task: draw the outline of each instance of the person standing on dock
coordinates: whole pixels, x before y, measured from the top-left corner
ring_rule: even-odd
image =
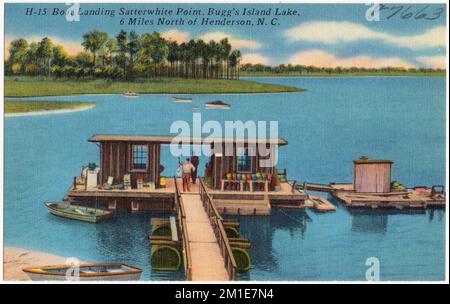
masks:
[[[191,158],[191,162],[195,169],[191,171],[191,176],[193,185],[194,184],[196,184],[197,175],[199,163],[199,157],[194,153],[193,153]]]
[[[190,192],[190,186],[191,172],[196,170],[196,168],[191,163],[189,158],[186,159],[186,163],[182,163],[180,159],[181,158],[178,158],[178,162],[182,169],[182,177],[183,191],[186,192],[186,191]]]

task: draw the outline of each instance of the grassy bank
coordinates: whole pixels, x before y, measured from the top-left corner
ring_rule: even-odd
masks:
[[[269,93],[294,92],[303,91],[300,88],[268,84],[251,81],[233,80],[209,80],[179,79],[165,78],[157,80],[146,80],[129,82],[121,81],[113,81],[101,79],[91,80],[70,80],[46,78],[18,77],[5,77],[5,97],[59,96],[66,95],[91,94],[121,94],[130,91],[143,94],[145,93],[190,94],[237,93]]]
[[[69,102],[47,101],[38,101],[40,102],[32,101],[4,101],[4,113],[7,114],[25,113],[36,112],[48,111],[61,110],[74,110],[91,106],[95,106],[95,103],[83,102]]]
[[[351,73],[312,73],[308,74],[290,73],[271,73],[257,72],[253,73],[241,72],[241,77],[408,77],[447,77],[445,72],[428,73],[424,72],[409,72],[371,72],[363,73],[365,72]]]

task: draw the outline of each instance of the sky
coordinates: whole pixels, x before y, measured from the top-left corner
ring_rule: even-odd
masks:
[[[34,4],[18,3],[5,5],[5,55],[11,39],[24,38],[30,41],[38,41],[44,37],[49,37],[57,44],[61,44],[73,55],[83,50],[81,44],[83,34],[94,29],[106,32],[113,37],[122,29],[129,31],[133,30],[140,34],[156,31],[161,32],[165,38],[183,42],[193,39],[218,40],[227,36],[234,49],[240,49],[243,56],[243,63],[274,65],[290,63],[323,67],[358,67],[377,68],[387,66],[446,68],[446,9],[444,4],[424,5],[426,4],[405,5],[398,13],[391,17],[400,8],[390,4],[380,12],[379,21],[367,21],[366,13],[371,7],[364,4],[181,4],[102,4],[82,3],[80,7],[82,12],[89,10],[109,10],[115,12],[114,17],[107,13],[101,16],[81,15],[79,22],[68,22],[64,16],[53,12],[64,12],[69,7],[64,4]],[[185,24],[151,25],[120,25],[122,17],[127,23],[129,16],[120,15],[120,9],[158,9],[170,9],[175,12],[168,19],[184,18]],[[248,20],[254,24],[263,16],[242,15],[245,8],[249,13],[253,9],[270,11],[271,15],[264,18],[269,24],[272,18],[278,18],[275,25],[254,26],[194,25],[188,25],[186,20],[197,18],[223,19]],[[183,17],[184,13],[190,10],[201,9],[205,15]],[[280,11],[297,10],[296,14],[288,16],[274,15],[276,8]],[[219,14],[229,11],[233,14],[239,11],[239,16],[224,17]],[[206,15],[210,8],[220,15]],[[27,10],[32,9],[33,15],[26,15]],[[155,19],[151,15],[143,19]],[[180,8],[180,15],[174,14]]]

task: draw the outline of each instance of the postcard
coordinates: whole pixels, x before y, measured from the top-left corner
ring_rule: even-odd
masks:
[[[444,1],[427,4],[404,1],[382,3],[230,2],[114,2],[48,3],[32,2],[2,3],[4,24],[2,77],[3,89],[3,281],[8,282],[114,282],[157,283],[162,281],[191,282],[404,282],[448,282],[448,212],[448,182],[447,31],[448,6]],[[275,292],[270,287],[249,291],[224,289],[222,293],[179,289],[174,298],[269,298]]]

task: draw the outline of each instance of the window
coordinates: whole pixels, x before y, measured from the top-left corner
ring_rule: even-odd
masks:
[[[252,160],[250,155],[249,154],[249,149],[247,148],[238,148],[237,155],[237,171],[240,172],[251,172],[251,162]]]
[[[147,169],[148,155],[148,146],[146,145],[133,145],[132,148],[132,169]]]

